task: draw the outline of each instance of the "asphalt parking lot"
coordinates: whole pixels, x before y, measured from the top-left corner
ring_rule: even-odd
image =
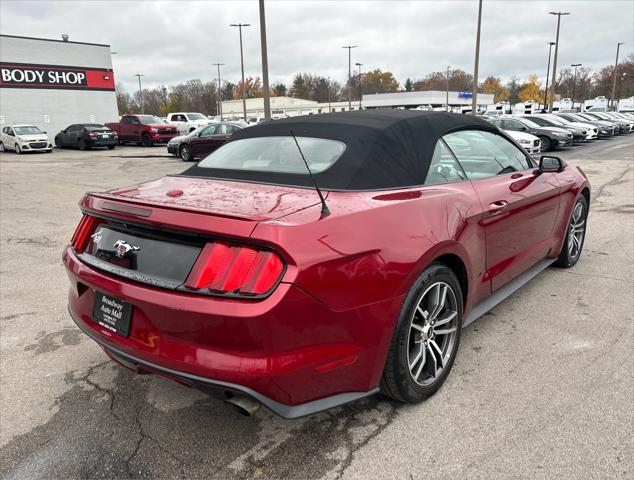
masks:
[[[634,474],[634,378],[634,138],[633,134],[565,150],[558,155],[583,167],[593,186],[588,233],[581,261],[571,270],[549,269],[464,331],[457,360],[448,380],[436,395],[421,405],[403,406],[380,395],[300,420],[283,420],[262,408],[254,418],[242,417],[219,400],[158,377],[136,375],[110,362],[96,344],[75,328],[66,311],[67,279],[61,264],[61,253],[80,217],[77,202],[85,191],[109,189],[182,171],[188,165],[166,154],[164,148],[120,147],[113,151],[61,151],[32,155],[0,154],[1,329],[0,334],[0,475],[4,478],[324,478],[328,479],[387,478],[631,478]]]

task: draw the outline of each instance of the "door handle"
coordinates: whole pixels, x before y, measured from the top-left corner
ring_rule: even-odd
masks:
[[[496,214],[501,212],[508,206],[508,202],[503,200],[499,200],[499,201],[494,202],[489,205],[489,212],[493,214]]]

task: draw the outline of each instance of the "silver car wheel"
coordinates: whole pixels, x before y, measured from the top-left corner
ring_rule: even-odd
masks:
[[[572,214],[568,236],[568,253],[571,260],[576,259],[580,254],[583,242],[585,231],[585,209],[583,203],[577,203],[574,208]]]
[[[456,296],[451,286],[444,282],[438,282],[433,284],[422,294],[412,315],[407,346],[407,361],[411,377],[418,385],[427,386],[435,382],[443,372],[453,353],[456,343],[458,314]]]

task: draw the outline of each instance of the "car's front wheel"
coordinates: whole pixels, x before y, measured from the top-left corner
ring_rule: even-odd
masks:
[[[183,161],[191,161],[192,159],[190,147],[186,144],[185,144],[181,146],[180,151],[180,156]]]
[[[577,263],[581,255],[585,239],[586,224],[588,213],[588,202],[584,196],[580,195],[576,201],[569,220],[566,236],[560,255],[556,261],[556,265],[560,267],[567,268],[571,267]]]
[[[552,143],[549,137],[544,136],[540,136],[542,137],[539,137],[541,141],[541,150],[542,152],[551,150],[552,148]]]
[[[144,147],[151,147],[153,144],[152,140],[149,134],[145,133],[142,136],[142,142],[141,142]]]
[[[424,271],[406,297],[394,331],[392,341],[380,385],[381,391],[388,396],[407,403],[418,403],[430,396],[438,390],[449,374],[458,350],[463,317],[463,302],[459,283],[453,271],[441,263],[434,263]]]

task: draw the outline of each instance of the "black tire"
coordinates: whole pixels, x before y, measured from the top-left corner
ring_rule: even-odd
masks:
[[[184,144],[180,147],[179,151],[179,155],[182,160],[188,162],[192,160],[190,145]]]
[[[149,134],[145,133],[144,133],[141,138],[142,141],[141,142],[142,146],[146,147],[150,147],[153,146],[153,142]]]
[[[4,146],[3,142],[0,141],[0,152],[2,153],[6,152],[6,150]]]
[[[110,150],[111,150],[115,149],[115,145],[109,145],[106,147]]]
[[[19,145],[19,144],[16,143],[14,146],[15,153],[18,154],[22,154],[22,151]]]
[[[548,151],[552,150],[552,143],[549,137],[545,136],[540,136],[541,144],[541,151]]]
[[[83,138],[78,140],[78,146],[79,150],[84,151],[88,148],[85,140]]]
[[[566,231],[563,246],[555,265],[562,268],[569,268],[575,265],[579,259],[582,253],[587,225],[588,207],[588,203],[584,195],[579,195],[572,209]],[[581,215],[576,218],[576,212],[580,207],[582,210]]]
[[[385,395],[406,403],[419,403],[436,392],[444,382],[452,367],[458,350],[463,319],[463,303],[460,285],[454,272],[442,263],[432,263],[420,276],[406,297],[394,330],[391,344],[380,384],[380,389]],[[429,384],[423,385],[415,380],[409,364],[409,357],[411,342],[412,323],[418,311],[417,307],[426,294],[438,284],[449,286],[452,292],[455,308],[454,320],[450,323],[454,328],[455,332],[451,351],[446,352],[448,356],[437,377],[428,380]],[[420,353],[428,351],[421,344]],[[422,361],[424,369],[426,360]],[[416,367],[417,361],[412,364]],[[434,365],[437,361],[435,356]]]

